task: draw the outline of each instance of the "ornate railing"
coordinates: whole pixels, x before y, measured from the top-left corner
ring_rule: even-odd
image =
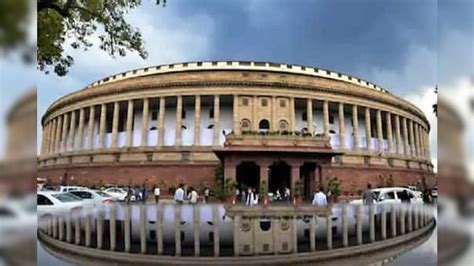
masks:
[[[81,264],[85,262],[134,263],[150,263],[198,265],[259,263],[257,264],[300,263],[322,261],[338,263],[349,262],[357,256],[358,262],[371,263],[395,256],[418,245],[426,240],[434,229],[435,221],[429,206],[421,205],[386,205],[380,206],[336,205],[325,208],[310,206],[275,205],[248,207],[237,205],[176,205],[172,204],[146,205],[117,205],[113,204],[89,211],[84,210],[54,216],[48,215],[40,217],[38,235],[46,250],[67,260]]]

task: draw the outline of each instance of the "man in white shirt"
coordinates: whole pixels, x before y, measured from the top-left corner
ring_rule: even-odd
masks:
[[[154,189],[155,203],[157,204],[159,203],[160,193],[160,189],[159,187],[155,187]]]
[[[179,204],[183,204],[184,202],[184,191],[183,186],[181,183],[179,187],[175,192],[174,197],[175,202]]]
[[[326,206],[327,204],[327,198],[325,194],[324,193],[322,188],[318,188],[317,191],[314,196],[312,201],[312,205],[319,206]]]
[[[191,186],[191,192],[188,196],[189,203],[195,205],[193,204],[197,204],[199,195],[198,195],[197,191],[193,188]]]

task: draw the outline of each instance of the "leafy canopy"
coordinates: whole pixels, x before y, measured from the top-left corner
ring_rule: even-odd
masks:
[[[65,52],[65,45],[69,45],[73,48],[87,50],[94,45],[91,39],[98,38],[99,48],[113,57],[126,55],[127,51],[138,53],[141,58],[146,59],[148,55],[145,49],[141,33],[126,21],[125,15],[133,9],[141,5],[142,0],[37,0],[37,28],[38,32],[37,51],[37,63],[38,69],[48,74],[51,69],[59,76],[66,75],[70,66],[74,63],[74,58]],[[156,5],[166,4],[166,0],[157,0]]]

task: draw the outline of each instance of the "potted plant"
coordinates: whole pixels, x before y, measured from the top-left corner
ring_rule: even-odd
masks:
[[[268,203],[268,184],[266,180],[262,180],[260,184],[260,190],[259,192],[262,198],[262,203],[265,205],[269,204]]]
[[[226,178],[225,181],[225,192],[226,202],[234,204],[235,202],[235,191],[237,187],[237,181],[233,178]]]
[[[301,179],[300,179],[295,182],[294,195],[293,200],[293,204],[298,204],[302,202],[303,190],[304,190],[303,186],[303,182],[302,184]]]
[[[337,177],[333,177],[329,180],[328,185],[328,190],[331,194],[331,202],[336,203],[338,200],[338,198],[341,194],[341,184]]]

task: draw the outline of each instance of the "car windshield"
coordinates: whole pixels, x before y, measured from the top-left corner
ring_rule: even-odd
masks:
[[[70,193],[60,193],[62,194],[57,194],[51,195],[55,198],[62,202],[70,202],[79,201],[83,200],[79,197]]]
[[[101,196],[104,197],[112,197],[110,195],[106,193],[101,191],[97,191],[96,193]]]

